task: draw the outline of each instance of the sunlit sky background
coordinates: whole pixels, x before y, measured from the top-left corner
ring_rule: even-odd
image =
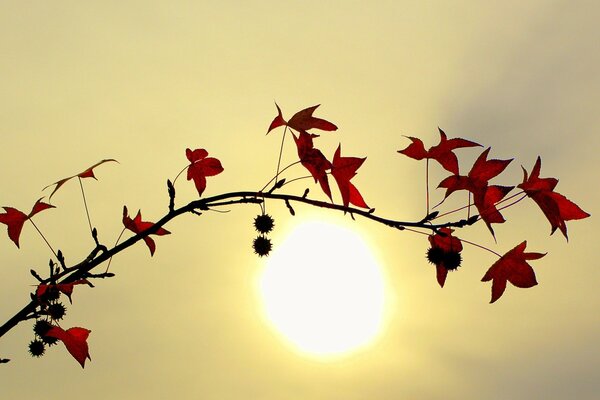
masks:
[[[275,244],[303,220],[330,218],[359,232],[379,258],[391,299],[383,333],[369,347],[336,361],[324,362],[294,352],[268,325],[261,309],[255,284],[265,262],[252,253],[254,206],[232,207],[231,213],[181,217],[166,227],[174,234],[159,238],[153,259],[142,244],[113,259],[114,279],[96,282],[96,288],[77,287],[64,326],[83,326],[92,330],[89,341],[92,360],[83,371],[61,346],[37,360],[26,355],[32,326],[26,322],[0,340],[0,356],[14,360],[0,368],[1,398],[165,399],[442,399],[596,399],[600,392],[600,316],[598,245],[598,119],[600,54],[598,20],[600,8],[595,1],[370,1],[254,1],[250,2],[164,1],[2,1],[0,12],[0,204],[28,211],[46,185],[110,156],[121,161],[98,168],[99,182],[85,181],[91,216],[103,242],[112,245],[120,231],[122,205],[153,221],[164,214],[168,203],[165,182],[186,165],[185,147],[204,148],[222,161],[225,172],[209,180],[206,195],[241,189],[258,190],[274,173],[280,136],[264,134],[279,102],[287,118],[299,109],[321,103],[318,114],[338,124],[340,131],[324,134],[318,145],[330,156],[341,141],[344,155],[368,156],[354,181],[378,215],[417,221],[424,213],[424,165],[395,153],[409,143],[403,135],[420,136],[428,146],[438,142],[437,128],[492,147],[492,157],[516,159],[494,183],[520,183],[522,165],[530,169],[538,155],[542,155],[542,175],[561,179],[557,188],[594,217],[569,223],[569,243],[559,233],[549,237],[550,226],[534,204],[525,202],[504,212],[509,222],[495,227],[498,243],[479,225],[460,235],[503,253],[527,238],[530,251],[549,252],[545,258],[532,262],[540,285],[526,291],[509,286],[501,300],[490,306],[490,284],[479,281],[495,257],[468,245],[461,270],[450,274],[443,290],[437,285],[433,268],[423,258],[428,245],[424,236],[394,231],[376,224],[299,206],[292,218],[283,204],[269,203],[269,210],[276,217]],[[28,274],[31,267],[45,275],[50,254],[31,225],[25,225],[19,251],[7,237],[0,237],[0,319],[7,319],[27,302],[34,279]],[[71,264],[80,260],[92,246],[77,183],[72,181],[52,198],[58,208],[37,216],[36,223]],[[177,184],[179,204],[198,196],[184,179]],[[300,195],[308,183],[313,197],[323,199],[317,187],[307,180],[289,189]],[[462,150],[463,173],[479,152]],[[432,168],[432,184],[446,176],[440,169]],[[284,156],[292,162],[296,150],[287,146]]]

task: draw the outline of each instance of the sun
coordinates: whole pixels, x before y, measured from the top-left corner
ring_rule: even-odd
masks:
[[[258,281],[258,287],[265,314],[270,323],[285,340],[301,353],[320,358],[330,358],[349,354],[366,346],[373,342],[382,329],[385,303],[385,290],[384,278],[379,264],[366,243],[356,232],[344,227],[320,221],[310,221],[297,226],[282,243],[278,244],[268,259]]]

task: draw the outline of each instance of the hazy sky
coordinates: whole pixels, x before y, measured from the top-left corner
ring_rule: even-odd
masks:
[[[323,362],[296,353],[271,330],[262,313],[255,284],[265,262],[252,253],[254,206],[232,207],[231,213],[181,217],[166,227],[174,234],[159,238],[153,259],[142,244],[122,253],[110,267],[118,277],[76,290],[63,327],[83,326],[92,330],[89,341],[92,360],[83,371],[61,346],[37,360],[26,355],[32,326],[26,322],[0,340],[0,356],[14,360],[0,367],[0,395],[7,398],[216,399],[596,399],[600,393],[600,331],[597,248],[598,182],[598,121],[600,53],[598,21],[600,8],[595,1],[370,1],[207,2],[203,1],[1,1],[0,5],[0,204],[28,211],[46,185],[108,157],[121,161],[98,168],[99,182],[85,181],[91,216],[103,242],[112,245],[121,230],[121,208],[142,209],[144,219],[155,220],[167,211],[166,181],[186,165],[185,148],[203,148],[223,162],[224,173],[209,180],[206,194],[259,189],[274,174],[280,136],[263,134],[275,114],[274,99],[288,116],[302,108],[320,103],[319,115],[337,123],[340,131],[324,134],[319,145],[330,155],[341,141],[344,155],[368,157],[354,181],[376,213],[403,220],[419,220],[424,212],[424,165],[395,153],[409,143],[403,135],[420,136],[428,146],[436,143],[438,125],[452,137],[461,136],[492,147],[491,157],[515,159],[496,184],[515,184],[522,179],[521,164],[530,170],[538,154],[542,157],[542,175],[561,179],[557,188],[594,217],[568,223],[569,243],[559,233],[549,237],[550,226],[536,206],[526,202],[505,212],[508,223],[495,226],[498,243],[479,225],[460,236],[504,253],[527,238],[530,251],[549,252],[545,258],[532,262],[540,285],[527,290],[510,287],[499,301],[490,306],[490,284],[479,281],[495,257],[468,245],[465,249],[463,267],[440,289],[424,256],[428,244],[424,236],[394,231],[370,222],[335,216],[335,220],[359,232],[378,255],[390,298],[385,330],[374,344],[339,361]],[[45,273],[50,254],[31,225],[24,226],[20,250],[6,237],[0,237],[0,319],[6,320],[25,304],[34,283],[29,268]],[[81,260],[92,246],[77,184],[73,181],[52,198],[58,208],[36,218],[36,223],[71,264]],[[298,205],[292,218],[283,204],[268,204],[276,219],[275,244],[303,220],[331,218],[329,214]],[[196,198],[193,186],[182,180],[177,183],[179,204]],[[463,150],[465,173],[478,153]],[[324,198],[313,183],[305,180],[315,198]],[[446,175],[434,167],[431,182]],[[293,161],[295,149],[287,147],[284,156]],[[290,189],[301,194],[305,185]]]

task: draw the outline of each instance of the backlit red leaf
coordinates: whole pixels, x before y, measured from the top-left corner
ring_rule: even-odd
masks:
[[[417,160],[427,158],[436,160],[445,169],[457,175],[459,171],[458,161],[456,156],[453,151],[458,148],[480,146],[479,144],[465,139],[459,138],[448,139],[444,131],[438,128],[440,135],[440,143],[432,147],[428,150],[425,150],[423,142],[420,139],[412,137],[407,137],[413,142],[406,148],[397,152]]]
[[[10,207],[4,207],[5,213],[0,213],[0,223],[6,224],[9,237],[19,248],[19,239],[24,223],[38,213],[49,208],[55,208],[52,205],[42,202],[40,197],[36,202],[32,208],[31,212],[27,215],[17,209]]]
[[[188,148],[186,151],[186,158],[190,161],[190,165],[187,168],[187,180],[193,180],[199,196],[201,196],[206,187],[206,177],[210,176],[214,176],[220,173],[224,170],[219,160],[212,157],[208,157],[208,152],[204,149],[200,149],[192,150]]]
[[[295,141],[299,158],[301,163],[311,174],[316,182],[319,182],[322,189],[327,196],[332,200],[331,192],[328,181],[327,172],[332,166],[331,162],[327,160],[320,150],[313,147],[313,139],[316,135],[301,131],[297,138],[293,133],[292,135]]]
[[[90,282],[85,279],[81,279],[74,282],[69,283],[51,284],[39,284],[36,290],[36,296],[39,300],[47,291],[49,289],[53,287],[55,288],[64,294],[69,298],[69,301],[71,301],[71,297],[73,290],[73,286],[81,284],[90,284]]]
[[[428,239],[432,248],[437,248],[441,250],[442,254],[455,253],[460,253],[463,248],[462,243],[459,238],[452,236],[453,229],[445,227],[438,230],[442,233],[436,233],[428,236]],[[449,269],[446,264],[445,257],[441,257],[435,264],[436,266],[436,278],[440,287],[443,287],[445,283]]]
[[[568,240],[566,221],[586,218],[591,216],[563,195],[553,191],[559,181],[555,178],[539,178],[541,167],[541,159],[539,155],[529,177],[526,170],[523,167],[524,177],[523,182],[518,185],[527,195],[535,201],[551,224],[551,235],[555,232],[558,227],[562,233]]]
[[[124,206],[123,211],[123,218],[122,220],[125,227],[130,230],[136,234],[138,234],[152,228],[155,224],[151,222],[142,221],[141,211],[138,212],[133,220],[128,215],[128,211],[126,206]],[[156,246],[154,240],[148,236],[145,236],[143,239],[150,251],[152,257],[153,253],[154,254]],[[165,229],[161,227],[151,234],[160,236],[170,234],[170,232]]]
[[[505,221],[503,217],[497,209],[495,204],[506,196],[507,193],[511,191],[513,187],[507,186],[490,186],[488,181],[501,173],[508,165],[512,160],[487,159],[490,149],[488,147],[476,160],[467,176],[457,175],[453,175],[446,178],[437,186],[446,189],[445,198],[457,190],[466,190],[472,193],[474,203],[482,219],[486,224],[493,236],[494,232],[491,226],[492,223],[501,223]]]
[[[506,222],[504,218],[496,207],[496,203],[503,199],[514,187],[508,186],[491,185],[486,188],[485,191],[478,191],[474,196],[474,204],[478,211],[481,218],[486,224],[491,233],[495,236],[491,223],[501,223]]]
[[[66,330],[66,331],[57,326],[53,326],[46,334],[45,336],[53,337],[62,341],[68,351],[78,362],[84,368],[86,359],[91,359],[88,346],[87,339],[91,331],[87,329],[78,327],[73,327]]]
[[[67,182],[73,178],[77,177],[82,178],[92,178],[97,179],[94,174],[94,168],[98,167],[98,166],[107,162],[119,162],[114,159],[105,159],[88,168],[82,172],[66,178],[60,180],[45,187],[43,190],[54,185],[56,185],[49,197],[51,199],[55,192],[62,186]]]
[[[299,132],[303,131],[307,131],[311,129],[318,129],[326,131],[332,131],[337,130],[337,126],[329,121],[319,118],[313,116],[314,111],[320,106],[316,105],[302,110],[293,115],[290,120],[286,122],[278,105],[276,103],[278,114],[271,123],[268,129],[267,134],[273,129],[285,125]]]
[[[283,118],[281,110],[279,106],[275,103],[278,113],[278,114],[271,123],[268,129],[267,134],[272,130],[278,127],[286,125],[286,121]]]
[[[525,253],[524,251],[528,242],[524,241],[504,255],[490,267],[482,279],[484,282],[492,280],[492,287],[491,304],[501,297],[505,290],[507,282],[511,283],[515,286],[521,288],[528,288],[537,285],[536,277],[533,269],[526,261],[542,258],[546,253]]]
[[[346,206],[352,204],[358,207],[369,208],[359,191],[356,188],[350,181],[356,174],[357,169],[363,164],[366,158],[350,157],[342,157],[341,154],[341,143],[334,154],[331,173],[338,185],[342,197],[343,205]]]

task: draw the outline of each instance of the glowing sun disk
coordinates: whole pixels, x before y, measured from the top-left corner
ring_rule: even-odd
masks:
[[[381,329],[384,307],[384,280],[379,266],[368,246],[358,234],[340,226],[319,222],[308,222],[297,227],[281,244],[277,245],[268,260],[259,280],[259,288],[267,318],[278,332],[297,349],[304,353],[321,357],[337,356],[365,346],[372,342]]]

